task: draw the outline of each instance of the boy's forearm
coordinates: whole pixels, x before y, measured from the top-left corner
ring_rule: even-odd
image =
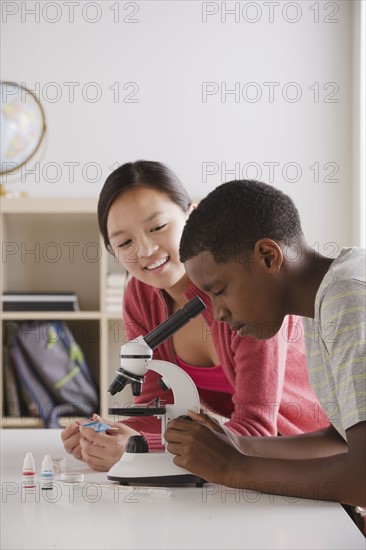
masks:
[[[238,445],[233,444],[227,433],[221,433],[202,423],[176,419],[170,422],[165,433],[165,438],[168,444],[167,450],[175,455],[174,463],[211,482],[233,487],[299,498],[336,501],[359,506],[366,506],[366,465],[364,459],[366,455],[366,422],[360,422],[346,430],[347,445],[346,452],[315,458],[304,458],[305,446],[301,458],[298,444],[294,445],[298,458],[273,458],[273,452],[271,457],[253,456],[238,449]],[[308,434],[308,439],[319,438],[323,445],[323,451],[333,449],[333,454],[338,436],[331,428],[324,434]],[[301,445],[304,438],[298,437]],[[281,438],[274,438],[280,444]]]
[[[352,478],[352,468],[347,461],[347,453],[315,459],[299,460],[274,459],[244,456],[237,460],[237,464],[227,475],[224,484],[231,487],[251,489],[255,491],[292,497],[316,500],[327,500],[362,506],[366,505],[364,490],[358,481]]]
[[[254,456],[248,456],[238,453],[231,454],[231,464],[227,465],[224,484],[235,487],[247,488],[269,493],[320,500],[331,500],[353,505],[366,506],[366,467],[364,458],[366,453],[366,422],[361,422],[346,431],[348,445],[347,452],[316,458],[265,458]],[[329,428],[327,435],[329,444],[336,434]]]
[[[335,455],[347,452],[347,444],[333,427],[330,426],[319,431],[292,436],[276,437],[257,437],[253,436],[237,437],[233,440],[245,454],[258,457],[288,459],[309,459]]]

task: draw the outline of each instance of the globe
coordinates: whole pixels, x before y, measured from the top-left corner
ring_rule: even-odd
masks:
[[[23,86],[12,82],[6,82],[2,81],[0,85],[1,119],[1,128],[0,169],[0,174],[6,174],[18,170],[20,166],[26,163],[35,153],[39,147],[42,141],[46,126],[44,112],[40,103],[35,94]]]

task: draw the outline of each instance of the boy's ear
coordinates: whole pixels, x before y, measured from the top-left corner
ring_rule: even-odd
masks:
[[[259,261],[260,265],[269,273],[273,274],[277,274],[279,272],[283,262],[283,255],[281,247],[276,242],[271,239],[260,239],[255,245],[255,256]]]

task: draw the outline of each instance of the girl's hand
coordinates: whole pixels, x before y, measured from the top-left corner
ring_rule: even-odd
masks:
[[[123,455],[128,438],[133,435],[140,435],[140,433],[122,423],[117,423],[103,420],[98,416],[94,414],[93,420],[105,422],[114,429],[99,433],[94,431],[93,428],[80,426],[80,445],[81,459],[91,468],[98,471],[108,471]]]
[[[79,420],[77,420],[70,425],[62,430],[61,434],[61,438],[63,442],[66,451],[77,459],[82,461],[82,456],[80,444],[80,435],[79,428],[82,423],[83,422]]]

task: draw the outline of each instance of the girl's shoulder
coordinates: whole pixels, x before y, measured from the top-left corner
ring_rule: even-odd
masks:
[[[128,283],[124,292],[124,307],[129,309],[150,310],[153,308],[160,308],[164,307],[161,295],[161,291],[142,282],[133,277],[132,277]]]

